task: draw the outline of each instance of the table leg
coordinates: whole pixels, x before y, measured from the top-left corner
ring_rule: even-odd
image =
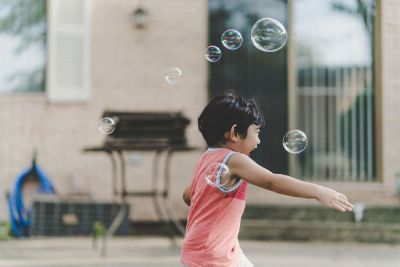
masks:
[[[121,190],[122,200],[121,206],[115,218],[112,222],[110,226],[107,230],[103,238],[103,245],[101,249],[101,256],[105,257],[107,253],[107,244],[108,240],[116,231],[118,229],[127,213],[128,205],[126,201],[127,192],[126,189],[126,179],[125,162],[122,151],[117,151],[118,158],[120,162],[120,170]],[[118,176],[116,160],[110,151],[110,157],[112,162],[113,168],[113,192],[118,195],[117,184],[117,176]]]
[[[123,156],[123,152],[120,150],[118,150],[117,153],[118,157],[120,161],[120,173],[121,189],[122,201],[125,202],[127,196],[126,181],[126,167],[125,160]]]
[[[168,232],[169,237],[173,246],[178,248],[174,235],[174,229],[171,229],[170,221],[167,210],[166,210],[164,205],[165,199],[166,194],[167,196],[166,184],[164,180],[163,190],[160,193],[159,188],[157,185],[159,181],[159,160],[162,150],[156,152],[156,155],[153,162],[153,177],[152,179],[153,183],[152,187],[153,191],[162,194],[155,194],[152,198],[155,209],[158,217],[158,221],[164,224],[165,228]]]
[[[118,228],[122,223],[127,212],[128,207],[127,203],[122,203],[119,211],[103,238],[103,244],[101,252],[101,256],[104,257],[106,257],[107,251],[107,242],[110,237],[116,232]]]
[[[185,227],[178,219],[174,210],[172,202],[169,198],[170,188],[170,169],[171,161],[173,153],[173,150],[168,150],[165,162],[164,176],[165,178],[165,193],[163,197],[164,199],[163,203],[165,211],[166,211],[169,222],[173,223],[176,228],[182,236],[185,234]]]
[[[152,191],[154,192],[158,192],[159,172],[158,173],[159,160],[162,152],[161,150],[157,150],[155,156],[153,160],[152,169]],[[153,196],[155,197],[152,197],[153,205],[156,213],[157,219],[160,223],[162,220],[163,216],[161,208],[157,200],[157,196]]]
[[[108,151],[107,154],[108,154],[111,161],[112,167],[112,182],[113,194],[112,198],[113,202],[117,201],[118,192],[117,188],[118,184],[118,174],[117,163],[113,153],[110,151]]]

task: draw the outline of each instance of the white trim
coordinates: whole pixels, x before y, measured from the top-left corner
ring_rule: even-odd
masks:
[[[225,148],[211,147],[210,147],[206,150],[209,152],[219,151]]]
[[[236,190],[241,184],[243,180],[240,178],[238,182],[233,185],[229,187],[225,187],[221,185],[220,184],[220,178],[222,173],[222,169],[220,168],[217,175],[216,179],[216,183],[218,188],[221,192],[228,193]],[[225,157],[222,163],[222,165],[226,165],[231,156],[238,152],[232,151],[230,151]]]
[[[74,0],[82,3],[83,7],[80,11],[83,21],[76,22],[70,21],[66,22],[59,19],[59,14],[63,1],[67,5],[70,0],[47,0],[48,9],[48,22],[47,41],[48,57],[46,79],[46,91],[47,99],[51,102],[81,102],[89,100],[90,90],[90,38],[91,4],[91,0]],[[62,85],[58,79],[58,74],[71,72],[75,71],[70,69],[66,71],[57,63],[57,57],[70,47],[64,46],[60,41],[60,36],[69,37],[77,37],[78,42],[82,42],[81,58],[83,66],[81,70],[82,74],[78,72],[74,74],[81,76],[80,84],[74,85]],[[78,48],[74,47],[79,50],[79,45]]]

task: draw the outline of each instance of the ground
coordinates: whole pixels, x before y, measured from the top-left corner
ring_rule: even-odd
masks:
[[[39,238],[23,240],[0,241],[0,266],[15,267],[117,267],[139,266],[144,267],[174,267],[179,266],[179,248],[173,247],[168,239],[161,237],[137,237],[117,238],[113,237],[109,242],[107,257],[101,257],[98,250],[93,249],[91,238]],[[349,267],[395,267],[400,266],[400,245],[349,243],[303,242],[254,241],[241,241],[241,247],[250,260],[258,267],[297,267],[301,266],[314,267],[336,267],[340,266]]]

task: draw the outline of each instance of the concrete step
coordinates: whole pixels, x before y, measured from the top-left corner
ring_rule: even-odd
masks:
[[[263,240],[290,240],[307,241],[311,240],[332,241],[352,241],[378,243],[388,243],[395,244],[400,243],[400,224],[384,223],[362,223],[340,222],[303,221],[261,220],[263,219],[252,220],[246,219],[242,221],[240,232],[240,239]]]
[[[381,243],[400,244],[400,207],[390,206],[364,205],[356,223],[354,212],[341,212],[318,205],[247,205],[243,217],[240,230],[240,239],[257,240],[288,240],[309,241],[313,240],[328,241],[350,241],[374,243]],[[179,233],[171,222],[131,222],[130,229],[130,235],[172,235],[179,236]],[[185,220],[180,223],[185,224]]]
[[[318,205],[247,205],[242,218],[249,219],[261,219],[282,220],[311,221],[321,221],[354,222],[356,221],[360,222],[383,223],[400,223],[400,206],[388,206],[365,204],[356,204],[354,212],[341,212]],[[359,217],[357,221],[357,215]]]
[[[352,212],[340,212],[320,206],[289,205],[248,205],[243,216],[240,233],[240,238],[245,239],[268,240],[299,240],[350,241],[380,243],[400,243],[400,207],[394,206],[359,205],[357,215]]]

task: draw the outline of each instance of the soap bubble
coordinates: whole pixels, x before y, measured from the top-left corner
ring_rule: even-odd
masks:
[[[256,22],[253,26],[251,30],[251,40],[255,47],[265,52],[274,52],[282,48],[286,44],[287,40],[287,33],[285,27],[278,21],[274,19],[270,18],[262,18]]]
[[[205,56],[208,61],[211,62],[215,62],[219,61],[222,55],[222,53],[219,47],[212,45],[207,48]]]
[[[307,137],[305,133],[300,130],[292,130],[288,132],[284,135],[283,142],[283,146],[287,152],[291,153],[292,154],[298,154],[302,152],[306,149],[307,143]]]
[[[209,166],[208,167],[205,174],[205,180],[207,184],[213,187],[222,187],[228,184],[231,175],[229,169],[227,165],[222,163],[214,163]]]
[[[179,83],[183,76],[183,74],[181,70],[177,67],[173,66],[173,67],[168,68],[165,73],[164,77],[165,79],[168,83],[173,85]]]
[[[234,50],[238,49],[242,45],[243,39],[241,34],[239,31],[232,29],[227,29],[221,36],[221,41],[224,46],[225,47],[230,50]]]
[[[111,134],[113,131],[114,133],[116,123],[115,122],[112,118],[108,117],[104,117],[100,119],[98,123],[98,129],[100,133],[105,134]]]

